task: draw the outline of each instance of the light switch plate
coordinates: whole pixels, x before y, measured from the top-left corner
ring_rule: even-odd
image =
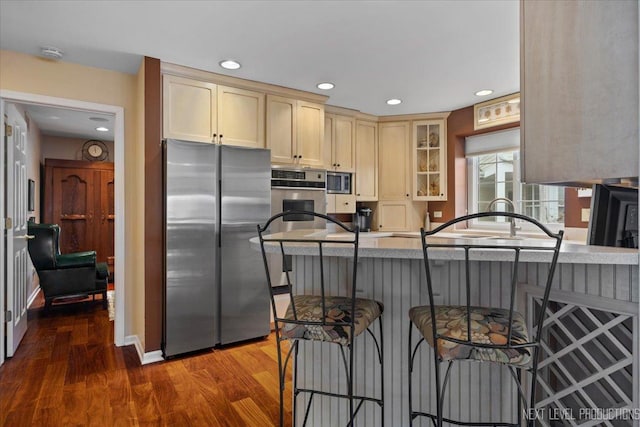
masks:
[[[581,211],[581,221],[584,222],[589,222],[590,216],[590,208],[582,208]]]
[[[434,218],[442,218],[442,211],[434,211]]]

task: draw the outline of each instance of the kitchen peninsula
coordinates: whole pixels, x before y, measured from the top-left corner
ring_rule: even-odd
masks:
[[[568,407],[562,398],[574,392],[579,398],[569,406],[578,408],[637,408],[639,404],[639,326],[638,250],[584,245],[563,242],[550,298],[548,324],[543,341],[540,390],[538,394],[538,406],[548,409]],[[357,289],[358,296],[379,300],[385,305],[383,314],[385,389],[385,425],[408,425],[407,380],[408,312],[411,306],[428,304],[419,233],[371,233],[363,233],[360,237]],[[450,398],[445,401],[445,413],[463,420],[510,420],[515,414],[513,385],[508,371],[497,366],[479,368],[471,364],[461,364],[452,369],[449,387]],[[458,304],[465,284],[460,259],[450,250],[443,249],[433,252],[433,275],[438,298],[442,303]],[[509,267],[500,251],[490,249],[477,252],[472,267],[490,283],[491,291],[479,296],[483,305],[502,305],[509,274],[502,274]],[[541,294],[543,283],[539,283],[538,276],[548,266],[533,252],[522,255],[523,264],[519,276],[518,300],[519,310],[529,315]],[[338,353],[322,348],[322,354],[306,354],[301,359],[305,365],[298,380],[302,384],[333,384],[340,375],[328,373],[333,369],[342,369]],[[373,345],[367,338],[356,343],[356,390],[378,393],[377,368]],[[319,273],[317,246],[301,243],[288,249],[293,256],[294,282],[300,291]],[[430,354],[423,347],[414,377],[414,402],[420,401],[424,410],[434,401]],[[348,253],[339,245],[322,248],[329,257],[325,262],[325,277],[334,289],[340,289],[343,278],[349,276]],[[338,425],[345,419],[346,404],[334,400],[314,404],[312,425]],[[373,405],[365,405],[357,416],[357,425],[380,425],[379,412]],[[289,237],[340,239],[340,234],[315,230],[289,232]],[[536,239],[524,239],[515,243],[523,246],[540,244]],[[495,246],[515,244],[513,240],[493,239]],[[253,249],[260,250],[258,238],[252,240]],[[417,420],[416,425],[428,425],[428,419]],[[478,239],[450,235],[471,242]],[[266,251],[280,250],[266,245]],[[579,416],[577,408],[572,415]]]

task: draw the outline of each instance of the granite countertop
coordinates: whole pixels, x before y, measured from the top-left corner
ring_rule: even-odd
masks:
[[[521,260],[525,262],[549,262],[549,251],[535,250],[536,247],[551,247],[554,242],[547,239],[524,237],[514,240],[498,236],[478,235],[454,233],[442,233],[442,237],[428,239],[435,243],[453,243],[484,247],[470,251],[470,258],[474,260],[499,261],[512,259],[512,252],[500,248],[517,246],[522,248]],[[359,249],[358,256],[366,258],[388,258],[419,259],[423,257],[419,232],[371,232],[360,234]],[[567,242],[563,242],[558,263],[639,265],[639,250],[634,249],[594,246]],[[275,237],[285,237],[292,240],[301,239],[335,240],[337,242],[348,238],[348,234],[322,230],[297,230],[271,235]],[[318,255],[317,243],[291,243],[285,252],[292,255]],[[437,248],[430,252],[430,257],[435,260],[456,260],[464,258],[462,252],[446,248]],[[337,243],[323,246],[324,254],[332,256],[350,256],[353,248]],[[265,247],[267,252],[279,252],[279,247],[267,243]],[[259,239],[256,237],[251,239],[253,249],[260,250]]]

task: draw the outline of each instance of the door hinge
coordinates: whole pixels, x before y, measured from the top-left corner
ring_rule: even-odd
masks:
[[[8,323],[12,321],[12,310],[11,312],[10,310],[5,312],[5,322]]]
[[[5,125],[5,135],[9,137],[12,136],[12,126],[10,125]]]
[[[9,230],[13,228],[12,221],[13,220],[9,217],[5,218],[5,229]]]

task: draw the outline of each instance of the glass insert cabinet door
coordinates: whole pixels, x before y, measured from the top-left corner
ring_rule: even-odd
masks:
[[[445,119],[413,121],[413,200],[422,201],[443,201],[447,199],[446,172],[446,159],[447,137]]]

